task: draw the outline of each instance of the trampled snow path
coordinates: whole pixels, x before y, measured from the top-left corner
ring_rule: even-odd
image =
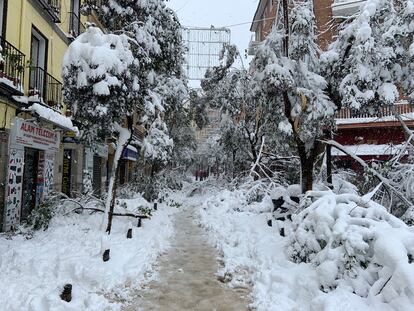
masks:
[[[123,311],[154,310],[180,311],[185,310],[209,311],[213,310],[222,311],[239,311],[248,310],[247,290],[230,288],[218,281],[215,274],[219,268],[216,249],[209,244],[205,232],[194,223],[194,207],[187,206],[176,215],[176,235],[172,238],[170,251],[161,258],[159,265],[159,278],[137,293],[133,303]]]

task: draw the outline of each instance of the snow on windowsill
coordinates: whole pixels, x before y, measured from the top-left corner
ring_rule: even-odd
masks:
[[[3,77],[0,78],[0,83],[3,83],[21,92],[22,92],[22,85],[20,83],[16,86],[14,82],[11,80],[7,78]]]

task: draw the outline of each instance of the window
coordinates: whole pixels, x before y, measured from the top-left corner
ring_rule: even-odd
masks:
[[[0,36],[5,37],[6,17],[7,15],[7,0],[0,0]]]
[[[79,36],[80,30],[80,1],[78,0],[71,0],[71,4],[70,21],[70,25],[69,34],[70,34],[75,37]]]
[[[40,95],[44,94],[45,88],[46,69],[47,61],[47,41],[45,37],[34,27],[32,27],[31,47],[30,58],[30,67],[29,86],[30,90],[37,90],[40,94]]]

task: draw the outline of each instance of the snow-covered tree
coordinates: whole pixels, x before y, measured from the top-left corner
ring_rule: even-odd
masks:
[[[88,14],[93,10],[104,27],[110,32],[127,35],[131,43],[131,50],[134,56],[140,63],[140,69],[138,73],[140,84],[138,99],[142,108],[140,112],[141,123],[146,123],[150,130],[145,145],[150,150],[144,151],[144,156],[148,156],[147,162],[156,164],[159,168],[159,164],[165,165],[166,155],[172,160],[170,147],[167,143],[163,148],[152,146],[150,142],[159,142],[152,131],[159,133],[161,126],[163,135],[161,141],[168,142],[167,135],[174,140],[182,139],[183,129],[189,127],[185,122],[181,122],[183,116],[187,113],[183,105],[187,95],[186,79],[183,70],[184,54],[185,50],[182,41],[181,26],[175,13],[167,7],[164,0],[148,0],[144,1],[128,0],[115,0],[104,2],[93,0],[86,0],[83,6],[83,13]],[[173,150],[180,149],[184,145],[177,141]],[[154,154],[155,150],[161,151],[159,155]]]
[[[149,130],[147,136],[144,140],[144,157],[151,163],[153,168],[152,173],[156,172],[156,166],[167,164],[171,156],[174,143],[170,136],[168,132],[167,126],[161,118],[157,118],[152,124]]]
[[[323,54],[321,58],[325,66],[325,74],[329,83],[328,90],[338,107],[346,107],[371,112],[377,111],[379,106],[392,105],[403,96],[412,101],[414,100],[414,78],[412,74],[414,67],[414,45],[413,41],[414,31],[413,23],[414,15],[414,2],[410,0],[395,1],[383,0],[368,0],[362,7],[360,13],[350,21],[345,23],[328,51]]]
[[[139,98],[144,108],[141,113],[142,120],[150,124],[158,118],[160,112],[162,112],[169,127],[171,120],[175,120],[174,113],[180,110],[187,95],[186,81],[183,73],[184,47],[182,43],[181,26],[175,13],[167,7],[164,0],[148,0],[144,1],[128,0],[113,0],[101,3],[94,0],[87,0],[83,6],[83,11],[87,13],[94,10],[102,24],[109,32],[122,33],[128,36],[131,42],[131,49],[135,58],[140,60],[139,79],[141,83]]]
[[[207,102],[201,93],[197,90],[190,90],[189,92],[190,116],[192,121],[194,121],[198,128],[201,129],[208,125],[210,121],[208,116],[207,109],[208,105]]]
[[[114,187],[118,170],[118,163],[123,151],[132,139],[132,115],[138,108],[138,103],[136,99],[139,93],[140,85],[137,73],[139,69],[139,61],[132,55],[128,38],[124,35],[105,34],[98,28],[89,26],[85,33],[81,34],[70,46],[64,57],[63,64],[64,94],[65,100],[73,111],[73,115],[80,123],[84,141],[88,144],[104,142],[106,137],[117,136],[117,147],[113,164],[113,174],[110,181],[105,208],[105,220],[103,224],[109,234],[111,230],[112,218],[114,203]],[[128,120],[128,128],[121,127]]]
[[[325,92],[327,85],[326,81],[319,73],[320,68],[319,51],[316,43],[315,28],[315,18],[309,1],[294,2],[289,12],[288,30],[283,23],[275,25],[265,42],[258,50],[252,64],[256,86],[261,88],[266,97],[266,102],[273,108],[274,122],[277,122],[279,131],[293,138],[301,164],[301,173],[302,191],[312,190],[314,165],[321,148],[319,140],[324,136],[324,132],[330,129],[335,107]],[[280,20],[284,21],[282,11]]]
[[[234,169],[237,157],[239,164],[248,164],[241,170],[246,170],[259,160],[259,150],[265,135],[270,113],[269,109],[269,105],[265,102],[261,92],[257,92],[254,82],[249,72],[243,69],[234,69],[233,65],[239,54],[235,46],[229,45],[223,51],[221,65],[213,68],[207,72],[201,84],[203,89],[204,99],[212,107],[220,110],[225,117],[221,132],[222,137],[221,142],[224,146],[224,151],[228,152],[228,158],[231,160]],[[256,177],[261,175],[258,169],[255,173]]]

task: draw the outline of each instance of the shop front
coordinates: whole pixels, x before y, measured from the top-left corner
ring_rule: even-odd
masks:
[[[138,149],[130,145],[129,145],[124,149],[119,165],[120,165],[119,174],[119,181],[120,185],[123,185],[133,180],[133,173],[135,172],[136,162],[138,161],[139,153]]]
[[[6,231],[13,229],[22,221],[26,220],[32,210],[39,206],[43,199],[53,188],[54,160],[55,156],[59,149],[60,141],[60,134],[53,130],[42,127],[34,123],[18,118],[14,118],[10,132],[8,154],[7,172],[5,200],[5,207],[3,221],[3,230]]]
[[[97,145],[90,147],[85,148],[84,167],[84,175],[83,179],[84,193],[93,192],[93,194],[99,197],[105,192],[107,177],[108,145]]]

